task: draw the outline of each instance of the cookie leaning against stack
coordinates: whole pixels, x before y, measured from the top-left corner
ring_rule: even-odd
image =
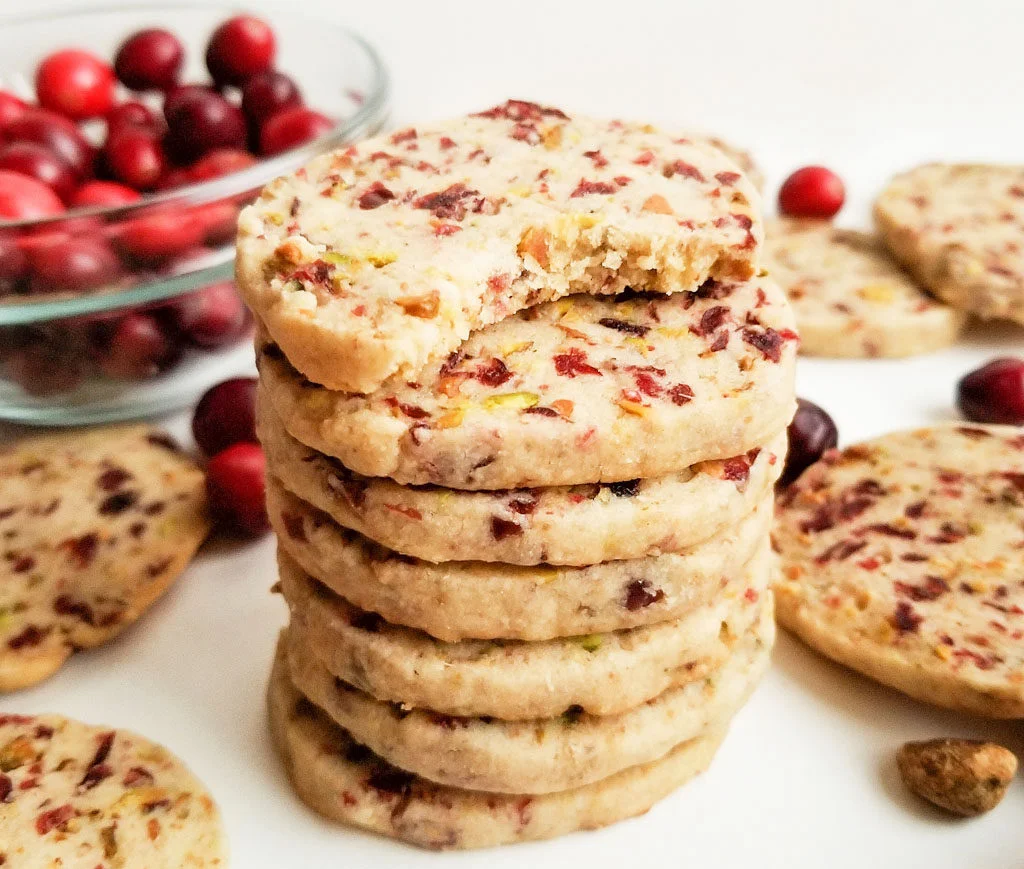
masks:
[[[761,223],[750,182],[717,151],[642,126],[567,118],[557,110],[513,102],[473,118],[371,141],[275,183],[243,219],[239,270],[258,317],[259,433],[267,453],[269,513],[279,541],[280,587],[291,612],[269,686],[272,729],[296,789],[307,803],[332,818],[432,848],[480,847],[592,828],[637,814],[707,766],[729,723],[766,669],[773,637],[768,534],[774,484],[783,466],[786,426],[792,414],[796,338],[791,311],[777,287],[756,273]]]

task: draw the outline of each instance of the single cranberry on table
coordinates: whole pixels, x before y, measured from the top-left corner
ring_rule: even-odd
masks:
[[[153,376],[170,368],[180,359],[182,352],[181,346],[169,329],[162,324],[159,318],[148,312],[133,312],[125,315],[117,322],[107,339],[106,345],[100,359],[100,369],[108,376],[120,379],[142,379]]]
[[[1024,425],[1024,358],[1004,357],[995,359],[962,377],[957,387],[957,405],[966,418],[976,422],[997,424]]]
[[[779,192],[778,203],[780,212],[786,216],[802,218],[830,219],[838,213],[845,201],[845,187],[838,175],[823,166],[808,166],[797,170],[786,179]]]
[[[117,50],[114,60],[114,68],[117,78],[126,86],[135,91],[156,90],[166,90],[176,84],[184,61],[185,51],[181,41],[170,31],[160,28],[149,28],[137,32],[128,37]]]
[[[76,125],[65,117],[45,109],[32,108],[0,127],[0,136],[6,142],[34,142],[47,148],[56,156],[71,166],[81,180],[91,176],[95,152]]]
[[[193,344],[210,349],[222,347],[235,342],[245,334],[249,326],[248,313],[232,281],[226,281],[207,287],[176,300],[174,307],[175,320],[183,335]]]
[[[333,128],[334,122],[323,114],[304,107],[299,107],[284,110],[274,115],[265,123],[260,132],[260,153],[264,156],[274,156],[325,134]]]
[[[69,165],[58,158],[48,149],[34,142],[14,142],[0,148],[0,170],[17,172],[35,179],[49,187],[65,202],[70,199],[78,185],[78,177]]]
[[[266,22],[250,15],[240,15],[225,21],[212,34],[206,52],[206,66],[217,85],[241,85],[251,76],[272,68],[276,51],[276,40],[272,30]]]
[[[245,150],[247,136],[245,120],[240,109],[218,94],[196,95],[182,102],[167,114],[168,132],[165,141],[166,148],[171,157],[179,162],[190,163],[212,151],[223,148]]]
[[[141,129],[159,137],[165,133],[166,127],[163,117],[145,104],[137,101],[127,101],[114,106],[106,116],[108,140],[117,133],[125,129]]]
[[[304,104],[300,90],[292,78],[285,74],[275,70],[270,70],[255,75],[248,79],[242,87],[242,110],[251,124],[258,129],[271,117],[284,109],[298,107]]]
[[[29,258],[32,270],[32,290],[37,293],[60,292],[83,292],[111,284],[121,276],[122,272],[120,261],[106,240],[101,237],[71,237],[36,247],[30,251]]]
[[[105,145],[102,154],[103,162],[107,172],[117,180],[140,191],[154,188],[165,174],[167,163],[160,141],[149,132],[143,129],[122,129],[114,132]]]
[[[37,180],[20,173],[0,169],[0,220],[18,221],[39,219],[58,215],[64,211],[64,205],[59,197],[51,188]]]
[[[10,92],[5,90],[0,90],[0,129],[2,129],[6,124],[25,113],[29,107],[23,100]]]
[[[113,181],[96,180],[88,182],[78,188],[72,196],[69,204],[74,208],[87,207],[114,207],[128,205],[139,200],[143,195],[133,188]]]
[[[54,53],[44,59],[37,69],[35,83],[38,101],[42,107],[59,113],[74,120],[83,120],[104,116],[114,104],[116,78],[111,66],[91,53],[77,49],[66,49]]]
[[[155,213],[129,221],[119,228],[116,244],[126,257],[135,262],[151,266],[159,265],[202,245],[206,228],[193,209],[177,208]]]
[[[249,536],[257,536],[268,531],[270,527],[265,504],[265,458],[261,447],[254,443],[237,443],[212,456],[207,467],[207,494],[211,512],[215,522],[225,529]]]
[[[804,399],[799,399],[796,413],[788,428],[789,442],[789,449],[783,472],[779,481],[779,486],[787,486],[800,476],[805,469],[819,460],[827,450],[835,448],[838,443],[838,430],[830,415],[818,405]]]
[[[196,407],[192,422],[192,432],[198,446],[208,456],[212,456],[237,443],[256,443],[255,410],[257,379],[248,377],[231,378],[212,387],[201,397]]]

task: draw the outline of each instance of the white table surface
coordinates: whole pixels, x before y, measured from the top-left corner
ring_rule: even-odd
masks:
[[[1000,809],[977,821],[951,822],[907,796],[894,773],[893,752],[906,739],[955,734],[995,737],[1024,755],[1020,724],[989,724],[927,708],[831,664],[784,636],[777,646],[774,669],[738,720],[710,772],[639,819],[603,831],[482,853],[434,855],[326,824],[297,803],[268,744],[263,695],[271,652],[285,607],[267,592],[274,578],[273,541],[245,545],[210,544],[168,596],[137,626],[107,648],[76,656],[55,678],[34,689],[0,699],[0,711],[49,711],[138,730],[177,751],[211,787],[224,812],[236,869],[366,866],[612,867],[622,865],[737,867],[963,867],[993,869],[1024,866],[1024,783],[1017,780]],[[625,115],[720,133],[753,150],[766,171],[769,203],[782,177],[798,165],[820,161],[841,172],[851,192],[842,223],[865,224],[871,198],[891,173],[929,159],[1021,160],[1024,156],[1023,67],[1024,4],[1017,1],[788,0],[784,2],[487,0],[338,3],[290,0],[297,14],[320,14],[346,21],[377,42],[393,72],[395,122],[441,117],[520,96],[592,113]],[[799,391],[832,411],[844,442],[950,417],[956,378],[995,353],[1023,349],[1024,331],[988,328],[948,352],[897,362],[800,361]],[[186,413],[167,421],[180,436],[188,430]],[[38,0],[34,10],[82,5]],[[0,13],[25,6],[14,0],[0,0]]]

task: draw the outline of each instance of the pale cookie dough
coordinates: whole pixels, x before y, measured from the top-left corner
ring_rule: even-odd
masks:
[[[873,209],[880,234],[894,255],[933,293],[952,306],[985,318],[1005,318],[1024,324],[1024,166],[955,164],[926,164],[895,177],[878,198]]]
[[[680,618],[634,629],[533,642],[468,640],[447,644],[421,632],[388,623],[374,613],[359,610],[311,579],[283,554],[280,558],[281,589],[291,609],[290,638],[311,658],[316,658],[335,676],[379,699],[456,716],[492,716],[508,720],[555,717],[574,705],[594,715],[614,715],[644,703],[672,687],[704,678],[733,654],[738,638],[749,630],[763,610],[774,562],[765,558],[742,579],[727,585],[711,602]]]
[[[76,649],[100,646],[137,620],[183,571],[208,532],[204,472],[159,431],[144,425],[42,435],[0,447],[0,692],[27,687],[52,675]]]
[[[1024,718],[1024,432],[1020,428],[970,425],[949,425],[889,435],[827,455],[809,469],[780,497],[774,539],[783,564],[776,588],[779,621],[820,652],[916,698],[961,711],[1002,718]]]
[[[707,279],[747,279],[754,273],[762,232],[757,191],[722,151],[641,124],[568,117],[559,110],[512,100],[486,112],[427,127],[411,128],[368,140],[317,158],[291,175],[274,180],[240,216],[236,271],[241,293],[295,366],[311,380],[337,390],[371,393],[393,374],[408,380],[432,359],[444,358],[474,331],[526,307],[575,292],[616,293],[628,286],[665,292],[694,290]]]
[[[754,690],[769,665],[775,620],[770,606],[766,606],[754,631],[741,639],[732,657],[703,679],[677,687],[619,715],[597,717],[572,706],[558,717],[516,721],[474,717],[455,717],[424,709],[412,709],[378,700],[335,678],[325,666],[300,647],[289,646],[289,665],[295,687],[362,744],[393,765],[447,786],[505,793],[549,793],[587,785],[633,766],[657,760],[682,742],[702,735],[710,725],[733,717]]]
[[[412,559],[384,549],[335,523],[329,517],[289,493],[272,476],[267,479],[268,512],[280,546],[308,573],[360,608],[376,612],[391,622],[417,628],[448,642],[467,638],[536,640],[632,627],[672,619],[706,603],[729,581],[743,574],[745,566],[766,541],[771,517],[771,498],[723,534],[684,552],[628,561],[607,562],[583,567],[539,565],[530,567],[479,562],[447,562],[439,564]]]
[[[752,511],[771,491],[782,470],[786,449],[786,434],[779,435],[765,447],[730,459],[702,462],[670,477],[580,486],[473,492],[429,487],[404,487],[386,478],[366,478],[349,471],[338,460],[308,448],[289,436],[269,407],[260,406],[258,431],[270,471],[286,489],[328,514],[340,524],[395,552],[433,562],[476,560],[512,564],[584,565],[613,560],[634,559],[683,550],[706,540]]]
[[[161,746],[128,731],[91,726],[55,715],[0,715],[0,865],[14,869],[91,869],[97,867],[136,869],[214,869],[227,867],[227,845],[217,806],[205,788],[174,755]]]
[[[698,739],[679,745],[660,760],[628,769],[600,782],[572,790],[538,796],[498,794],[440,786],[390,765],[353,739],[292,687],[283,650],[279,648],[269,687],[269,711],[272,734],[297,794],[306,804],[328,818],[431,849],[470,849],[554,837],[578,830],[595,829],[641,813],[708,767],[728,727],[724,720]]]
[[[827,221],[805,220],[780,220],[767,225],[764,264],[792,303],[801,338],[800,352],[806,355],[840,358],[902,357],[931,352],[955,343],[967,319],[963,313],[937,301],[923,291],[893,259],[874,236],[853,230],[837,228]]]
[[[792,312],[780,289],[765,277],[741,284],[706,283],[698,292],[664,296],[628,293],[615,297],[575,296],[527,310],[475,334],[447,360],[424,373],[418,382],[392,381],[369,397],[329,391],[306,381],[289,363],[277,345],[257,338],[262,390],[291,436],[316,450],[337,457],[349,469],[365,476],[389,477],[402,484],[432,484],[460,489],[496,489],[620,481],[679,473],[699,461],[731,458],[765,444],[785,428],[795,410],[794,375],[797,340]]]

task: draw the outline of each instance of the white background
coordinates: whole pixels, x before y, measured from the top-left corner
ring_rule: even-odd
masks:
[[[740,718],[709,773],[641,818],[604,831],[484,853],[432,855],[323,823],[296,802],[268,745],[263,704],[264,681],[284,605],[266,592],[273,580],[273,542],[251,545],[210,544],[190,571],[144,621],[111,647],[78,656],[45,686],[0,700],[0,711],[52,711],[139,730],[176,750],[212,788],[224,812],[237,869],[330,866],[610,867],[623,865],[738,867],[963,867],[993,869],[1024,866],[1024,785],[1018,780],[1001,808],[980,820],[953,823],[907,797],[894,773],[892,752],[905,739],[954,734],[994,736],[1019,752],[1024,748],[1020,724],[990,725],[928,709],[830,664],[789,639],[779,641],[774,669]],[[781,178],[798,165],[820,161],[841,172],[851,192],[842,223],[866,224],[870,200],[891,173],[928,159],[1024,160],[1024,6],[1017,0],[898,2],[824,0],[564,2],[558,0],[291,2],[287,9],[345,20],[379,45],[393,73],[395,122],[429,119],[483,107],[511,96],[538,99],[578,111],[645,118],[681,127],[718,132],[752,149],[767,172],[769,205]],[[800,392],[832,411],[844,442],[950,416],[955,379],[994,353],[1024,347],[1021,330],[986,328],[950,352],[899,362],[800,361]],[[0,0],[0,12],[22,11],[27,3]],[[33,10],[82,4],[33,2]],[[184,435],[185,414],[169,424]]]

